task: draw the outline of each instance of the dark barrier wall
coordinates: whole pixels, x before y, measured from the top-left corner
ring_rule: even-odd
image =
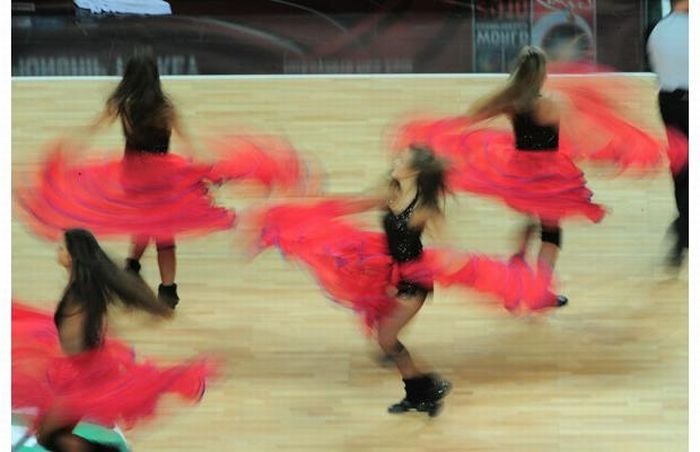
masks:
[[[649,20],[647,16],[646,2],[612,1],[599,1],[597,19],[598,24],[597,29],[599,38],[598,53],[599,62],[615,67],[623,71],[646,71],[645,31]]]
[[[343,73],[459,73],[508,71],[514,56],[523,44],[533,43],[544,46],[553,57],[566,56],[595,61],[627,71],[640,71],[645,69],[643,35],[648,23],[646,1],[640,0],[403,0],[365,1],[361,0],[227,1],[173,0],[171,16],[102,16],[71,8],[58,13],[55,7],[42,15],[39,1],[34,13],[12,11],[12,76],[99,75],[118,75],[135,45],[149,45],[155,50],[162,74],[280,74]]]

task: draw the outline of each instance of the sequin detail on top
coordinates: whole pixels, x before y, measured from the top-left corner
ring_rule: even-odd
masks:
[[[515,137],[517,150],[532,151],[556,151],[559,146],[559,136],[558,125],[543,125],[537,124],[532,116],[532,112],[517,113],[512,117],[512,121]]]
[[[417,204],[419,193],[416,193],[416,196],[410,204],[400,213],[396,214],[388,208],[383,218],[383,224],[386,235],[389,251],[392,258],[398,262],[405,262],[416,259],[421,256],[423,249],[421,240],[422,228],[415,228],[410,225],[410,218]]]

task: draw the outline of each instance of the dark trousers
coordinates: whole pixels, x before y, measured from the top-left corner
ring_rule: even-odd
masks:
[[[679,252],[688,248],[689,232],[689,205],[688,182],[688,163],[678,173],[673,175],[674,188],[674,192],[678,214],[678,218],[674,221],[673,226],[676,233],[676,242],[674,251]],[[673,127],[688,136],[689,120],[688,91],[682,90],[677,90],[673,92],[661,91],[659,95],[659,104],[661,115],[666,127]]]

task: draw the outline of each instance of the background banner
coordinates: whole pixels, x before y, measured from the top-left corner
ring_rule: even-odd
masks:
[[[54,5],[56,0],[34,0],[36,11],[12,10],[12,76],[87,76],[120,75],[126,61],[137,45],[150,46],[158,57],[160,70],[165,75],[417,73],[461,73],[508,72],[520,48],[531,43],[545,47],[554,57],[563,52],[625,71],[645,70],[644,31],[649,21],[645,0],[336,0],[255,1],[201,0],[171,0],[172,15],[95,14],[68,4],[68,10],[40,9],[41,4]]]
[[[532,0],[531,44],[542,47],[552,58],[565,57],[592,62],[596,62],[597,35],[596,30],[596,0]]]
[[[483,73],[492,73],[509,72],[511,63],[517,55],[521,47],[530,43],[530,0],[474,0],[474,39],[473,43],[474,67],[474,72]]]

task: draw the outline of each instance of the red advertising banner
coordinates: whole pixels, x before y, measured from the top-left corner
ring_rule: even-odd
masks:
[[[581,60],[595,62],[597,58],[596,53],[596,0],[532,0],[532,7],[531,44],[543,48],[551,59]]]

